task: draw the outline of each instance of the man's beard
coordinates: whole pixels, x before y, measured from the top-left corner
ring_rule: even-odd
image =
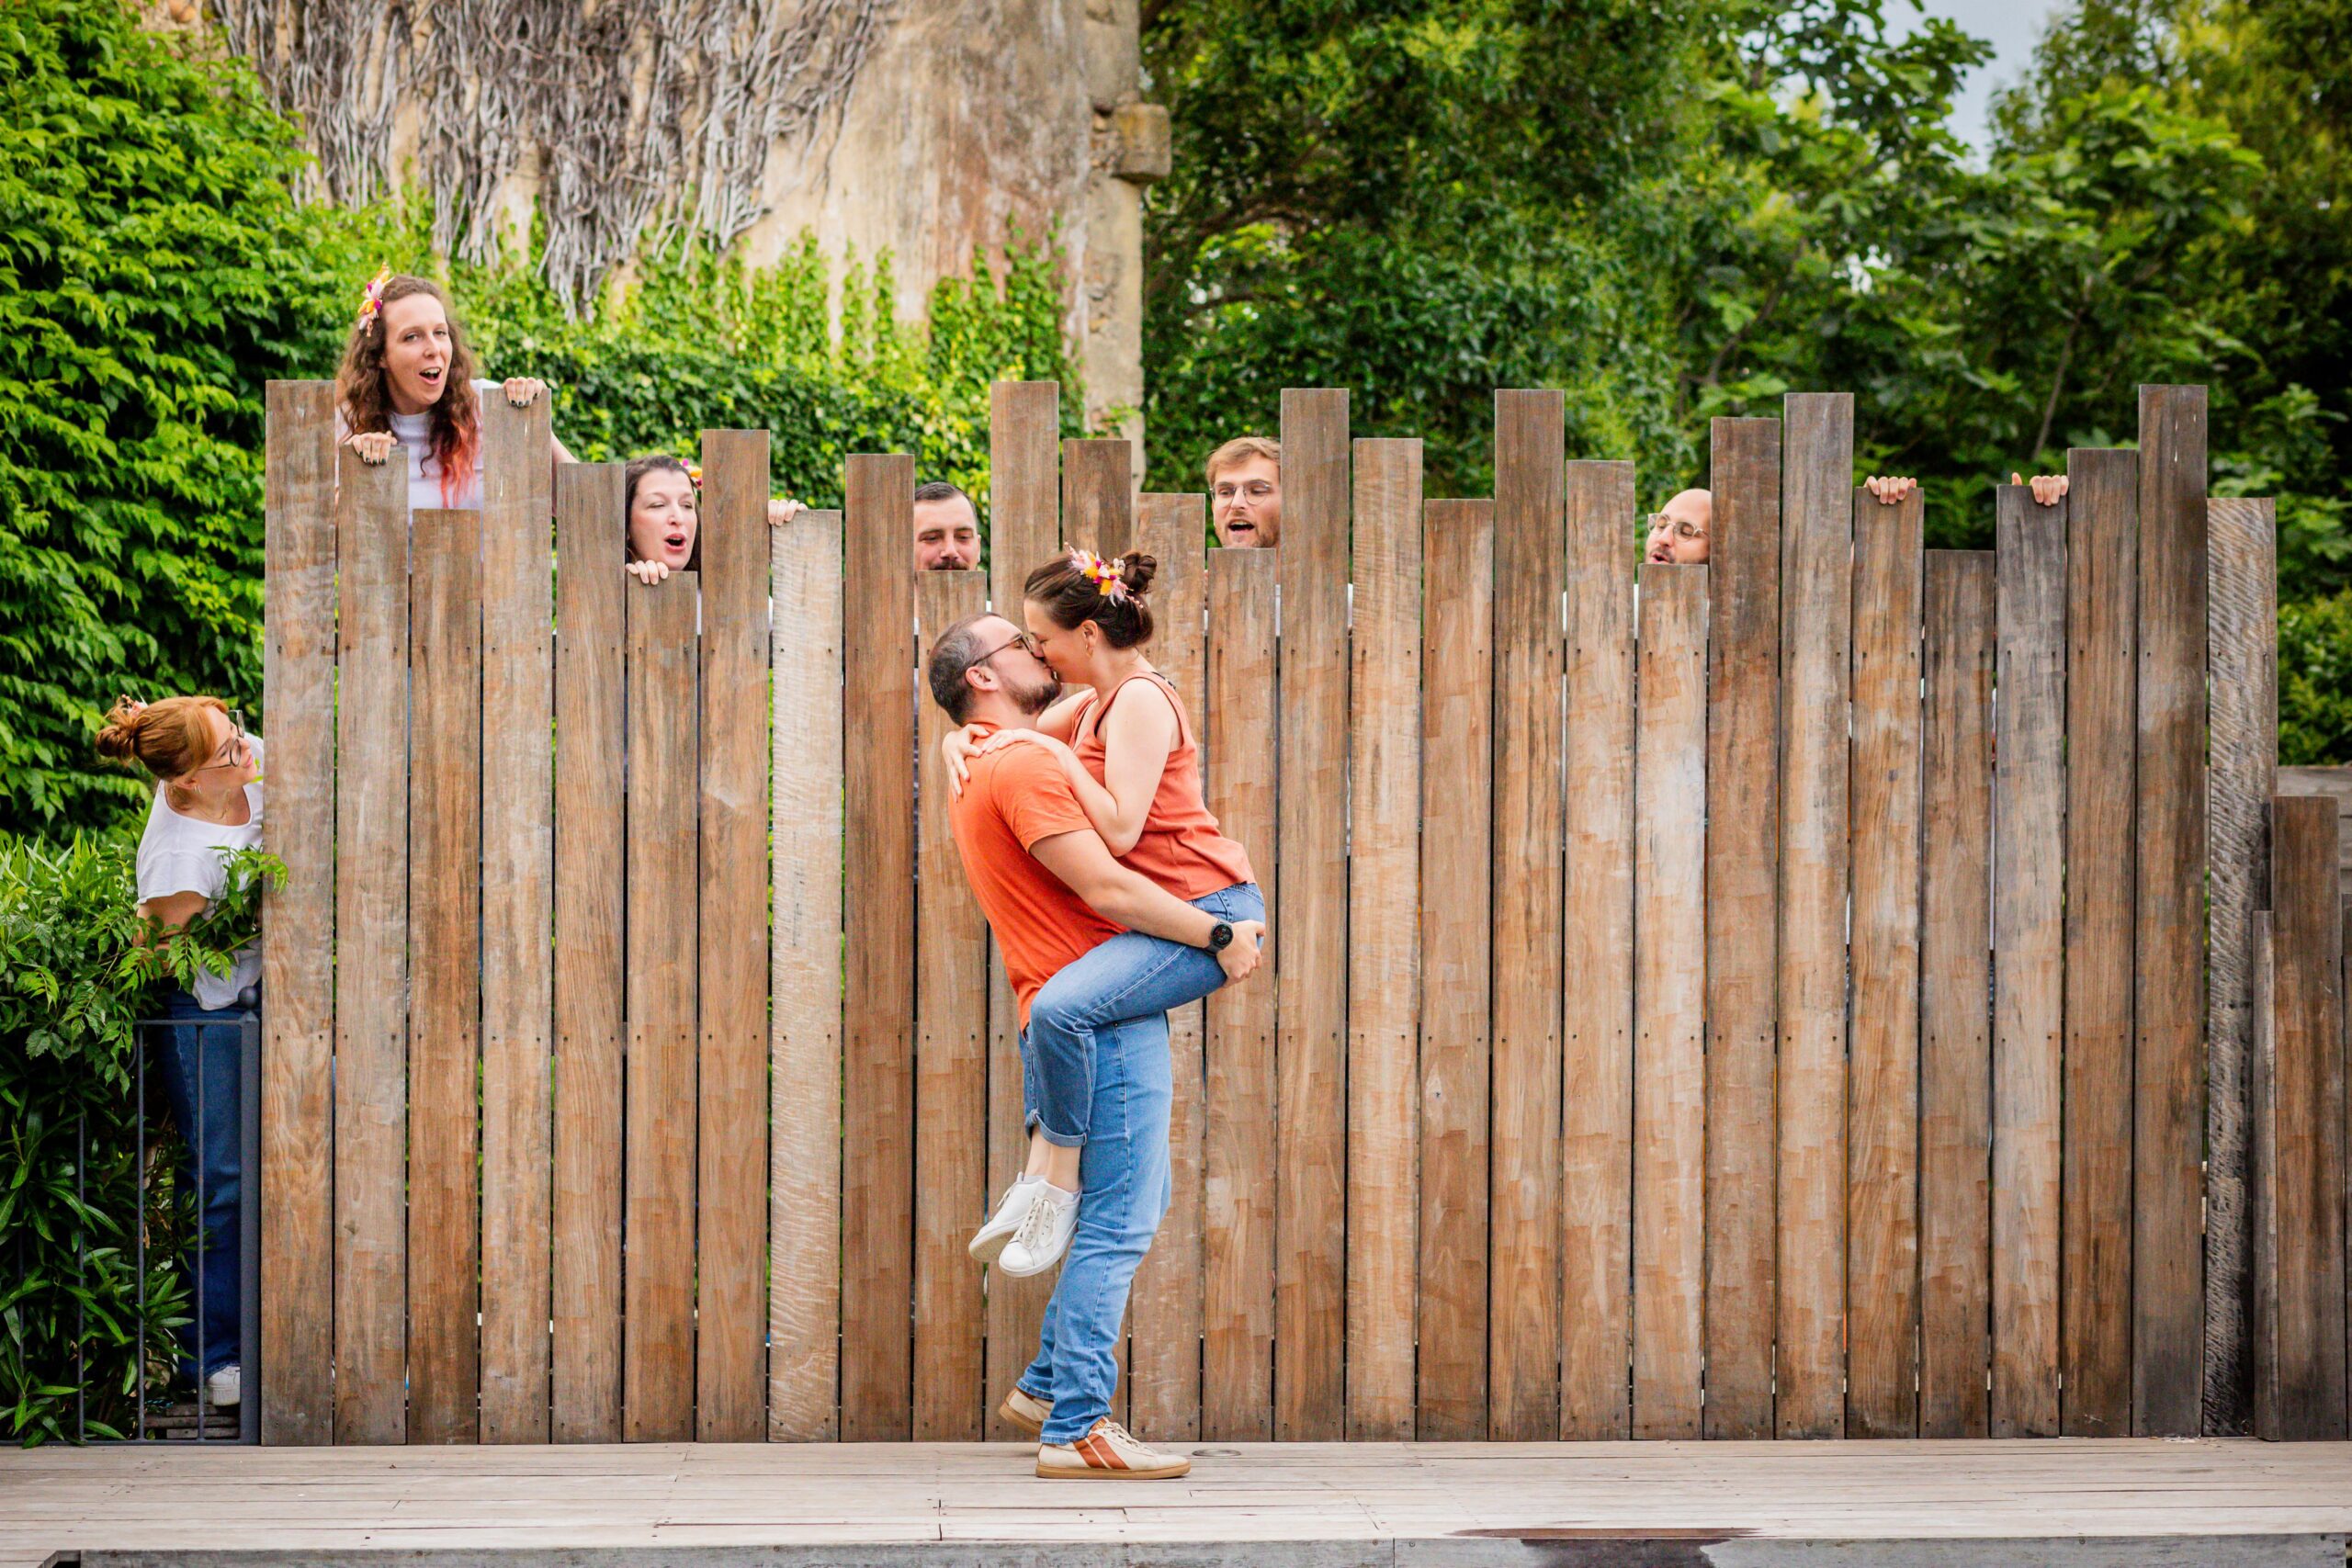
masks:
[[[1036,687],[1022,694],[1019,701],[1022,711],[1026,715],[1033,716],[1043,712],[1053,705],[1062,695],[1063,686],[1059,677],[1049,671],[1044,681]]]

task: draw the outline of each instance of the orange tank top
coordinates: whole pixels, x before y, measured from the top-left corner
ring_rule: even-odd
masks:
[[[1099,734],[1099,719],[1126,685],[1139,680],[1152,681],[1166,695],[1175,712],[1179,733],[1166,761],[1139,839],[1122,861],[1169,892],[1188,902],[1237,884],[1256,881],[1243,846],[1225,836],[1204,803],[1197,747],[1183,704],[1172,685],[1155,671],[1145,671],[1123,681],[1108,698],[1089,703],[1078,720],[1073,750],[1090,774],[1107,788],[1105,749]]]

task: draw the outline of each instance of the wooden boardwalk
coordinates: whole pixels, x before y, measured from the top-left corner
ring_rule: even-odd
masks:
[[[2352,1519],[2352,1445],[2208,1440],[2060,1440],[2024,1442],[1191,1445],[1196,1472],[1182,1482],[1079,1484],[1035,1480],[1026,1448],[1010,1445],[672,1445],[298,1450],[53,1449],[0,1453],[0,1565],[36,1564],[70,1549],[89,1564],[187,1561],[330,1563],[394,1548],[432,1554],[401,1562],[492,1561],[485,1552],[537,1549],[566,1562],[691,1562],[706,1549],[865,1545],[826,1561],[997,1562],[986,1542],[1100,1550],[1025,1560],[1240,1562],[1779,1562],[1809,1560],[1767,1550],[1772,1541],[1878,1541],[1854,1562],[2342,1562]],[[1599,1555],[1566,1544],[1626,1538],[1656,1543]],[[729,1562],[815,1561],[804,1553],[710,1553]],[[1147,1551],[1155,1542],[1196,1543],[1178,1555]],[[1993,1540],[2052,1542],[2025,1554]]]

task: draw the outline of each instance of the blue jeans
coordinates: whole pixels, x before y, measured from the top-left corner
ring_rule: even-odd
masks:
[[[1097,1032],[1090,1136],[1080,1154],[1082,1188],[1076,1231],[1044,1314],[1037,1358],[1018,1380],[1020,1386],[1053,1406],[1041,1436],[1045,1443],[1068,1443],[1083,1435],[1107,1413],[1116,1377],[1116,1349],[1133,1276],[1151,1244],[1172,1195],[1169,1145],[1172,1079],[1166,1015],[1155,1013],[1112,1023]]]
[[[200,1297],[190,1302],[191,1320],[179,1329],[185,1374],[199,1378],[240,1361],[241,1303],[240,1236],[242,1010],[206,1010],[185,990],[175,990],[166,1000],[164,1015],[173,1021],[171,1027],[154,1030],[151,1043],[183,1145],[177,1178],[181,1192],[195,1195],[199,1212],[194,1258],[188,1264],[191,1285]]]
[[[1110,939],[1057,972],[1034,997],[1029,1015],[1023,1068],[1034,1076],[1025,1088],[1031,1122],[1049,1144],[1082,1146],[1089,1139],[1099,1032],[1121,1021],[1159,1014],[1200,999],[1221,987],[1226,976],[1216,956],[1204,950],[1128,931]],[[1264,919],[1263,898],[1255,884],[1240,883],[1193,900],[1193,904],[1229,923]]]

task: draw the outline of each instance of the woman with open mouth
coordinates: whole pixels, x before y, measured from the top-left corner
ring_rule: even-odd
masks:
[[[625,468],[626,570],[640,582],[650,585],[677,571],[699,570],[699,477],[688,464],[666,454],[634,458]],[[788,522],[802,509],[798,501],[771,498],[765,512],[771,527]]]

